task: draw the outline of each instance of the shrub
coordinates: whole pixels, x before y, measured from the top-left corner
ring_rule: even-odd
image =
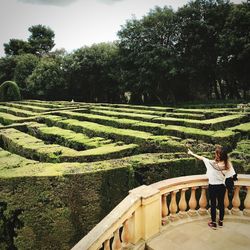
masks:
[[[21,96],[20,91],[18,86],[15,82],[11,81],[5,81],[5,82],[1,84],[0,89],[0,101],[16,101],[21,100]]]

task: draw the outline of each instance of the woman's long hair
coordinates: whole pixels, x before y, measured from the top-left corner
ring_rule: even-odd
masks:
[[[215,160],[217,163],[223,161],[225,165],[225,169],[228,170],[229,168],[229,163],[228,156],[226,148],[225,148],[221,146],[217,146],[215,152]]]

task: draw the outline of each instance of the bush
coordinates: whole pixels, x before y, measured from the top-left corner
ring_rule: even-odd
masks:
[[[21,100],[21,96],[20,91],[18,86],[15,82],[11,81],[5,81],[5,82],[1,84],[0,89],[0,101],[16,101]]]

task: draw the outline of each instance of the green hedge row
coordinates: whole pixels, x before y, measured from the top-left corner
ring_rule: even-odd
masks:
[[[127,128],[135,130],[146,131],[151,132],[155,134],[163,134],[175,136],[182,138],[193,138],[197,140],[202,140],[209,143],[223,144],[230,144],[234,145],[239,138],[239,134],[231,131],[224,131],[226,132],[220,130],[216,131],[205,130],[180,126],[173,126],[171,125],[165,126],[161,124],[140,121],[139,123],[134,120],[126,119],[117,119],[113,117],[108,117],[97,115],[87,114],[71,112],[66,111],[57,113],[63,115],[70,118],[74,118],[78,120],[84,120],[96,122],[114,127]],[[213,124],[216,124],[217,128],[222,122],[229,123],[229,122],[233,123],[237,122],[241,119],[245,119],[245,117],[239,116],[230,116],[223,119],[218,118],[213,120]],[[175,122],[177,119],[172,118]]]
[[[15,123],[21,123],[35,120],[35,116],[33,117],[21,117],[6,113],[4,113],[0,112],[0,123],[4,125],[9,125]]]
[[[35,116],[39,114],[37,113],[26,110],[10,107],[5,106],[1,105],[0,106],[0,112],[11,114],[16,116],[25,117]]]
[[[78,162],[89,161],[94,161],[108,159],[113,158],[117,158],[125,156],[130,155],[136,152],[138,145],[134,144],[130,144],[124,145],[120,143],[114,143],[102,146],[98,148],[81,151],[77,151],[73,149],[56,144],[47,144],[43,141],[27,134],[12,128],[4,130],[4,129],[0,131],[0,138],[2,143],[5,148],[12,152],[17,153],[28,158],[41,161],[49,162],[80,161]]]
[[[21,104],[10,102],[7,103],[1,103],[1,105],[4,105],[10,107],[19,108],[23,110],[26,110],[35,112],[39,113],[49,111],[51,110],[48,108],[40,107],[33,105],[27,105]]]
[[[211,119],[203,120],[180,119],[174,118],[158,118],[154,119],[154,122],[157,122],[162,123],[168,125],[179,125],[189,127],[202,129],[207,130],[219,130],[223,129],[240,124],[240,123],[245,121],[249,121],[250,117],[250,116],[246,115],[226,115],[228,116],[224,116]]]
[[[102,125],[96,123],[85,121],[80,121],[73,119],[65,119],[59,116],[55,116],[49,115],[51,116],[42,116],[39,120],[46,123],[50,126],[52,125],[61,127],[61,128],[73,130],[73,131],[83,133],[91,137],[99,136],[117,141],[123,141],[127,143],[133,143],[137,144],[141,146],[141,150],[154,152],[159,151],[165,151],[170,152],[177,151],[181,151],[185,150],[184,146],[174,138],[167,136],[159,136],[161,137],[153,136],[151,133],[134,130],[128,129],[123,129]]]
[[[91,138],[86,135],[82,133],[77,133],[73,131],[60,128],[55,126],[49,127],[45,124],[35,123],[35,122],[27,125],[26,129],[30,134],[48,142],[55,143],[78,150],[83,150],[95,148],[110,144],[112,143],[112,140],[103,138],[101,137],[93,137]]]
[[[228,130],[231,130],[236,132],[240,132],[243,138],[244,137],[245,137],[249,139],[250,137],[250,122],[246,123],[244,123],[234,127],[230,128],[226,129]]]

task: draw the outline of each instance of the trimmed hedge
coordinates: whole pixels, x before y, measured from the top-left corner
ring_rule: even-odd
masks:
[[[0,85],[0,101],[16,101],[21,100],[21,96],[19,87],[18,86],[15,82],[11,81],[6,81]]]
[[[31,111],[39,113],[49,111],[52,109],[41,107],[40,107],[33,105],[27,105],[15,103],[0,103],[3,105],[10,107],[19,108],[25,110]]]
[[[27,127],[27,131],[32,135],[51,143],[57,143],[64,146],[72,148],[76,150],[83,150],[95,148],[102,146],[107,145],[112,143],[112,140],[103,138],[101,137],[93,137],[91,138],[86,135],[82,133],[77,133],[71,130],[68,130],[53,126],[51,127],[46,126],[46,124],[33,123],[29,123]]]
[[[240,132],[243,137],[245,137],[250,138],[250,122],[246,123],[244,123],[234,127],[230,128],[227,129],[230,130],[237,132]]]
[[[9,125],[15,123],[19,123],[17,122],[21,123],[35,120],[35,116],[33,117],[21,117],[6,113],[4,113],[0,112],[0,123],[2,123],[4,125]]]
[[[10,129],[2,130],[0,132],[0,139],[2,142],[3,147],[7,149],[12,152],[17,153],[28,158],[41,161],[49,162],[80,161],[78,162],[89,161],[94,161],[113,158],[121,157],[125,156],[130,155],[135,152],[139,145],[133,144],[123,145],[120,143],[115,143],[103,146],[96,149],[91,149],[84,151],[79,151],[55,144],[46,144],[41,140],[27,134],[11,128]]]
[[[91,137],[98,136],[117,141],[123,141],[126,143],[134,143],[140,145],[142,150],[145,152],[156,152],[156,150],[161,151],[173,152],[176,151],[184,151],[185,147],[179,142],[175,140],[176,138],[166,136],[162,137],[164,139],[163,144],[159,143],[159,137],[156,141],[156,137],[149,133],[136,130],[115,128],[114,127],[106,126],[91,122],[84,121],[80,121],[73,119],[63,119],[58,116],[54,116],[50,115],[51,116],[45,116],[40,118],[39,120],[45,122],[50,126],[52,125],[62,127],[60,128],[68,129],[72,130],[78,133],[83,133]]]
[[[23,117],[27,117],[34,116],[38,115],[38,113],[32,112],[30,111],[17,108],[9,107],[5,106],[1,106],[0,104],[0,112],[7,113],[17,116]]]

